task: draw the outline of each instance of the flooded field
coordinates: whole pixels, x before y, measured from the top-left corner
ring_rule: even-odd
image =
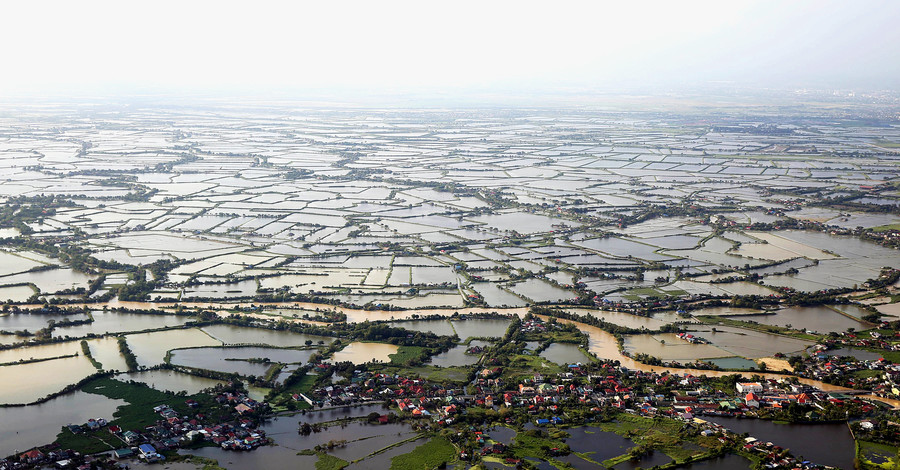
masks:
[[[30,448],[37,442],[52,442],[65,424],[81,424],[92,418],[100,418],[111,419],[118,406],[125,405],[124,401],[111,399],[98,395],[77,391],[51,400],[41,404],[24,407],[0,407],[0,423],[4,423],[0,428],[0,455],[6,456]],[[15,422],[15,427],[9,424]]]
[[[17,365],[0,366],[0,383],[7,384],[18,384],[14,386],[5,386],[0,389],[0,402],[11,404],[22,404],[31,403],[51,394],[61,391],[67,386],[77,382],[97,371],[86,357],[78,356]],[[28,380],[22,381],[23,377],[27,376]]]
[[[196,328],[190,328],[149,333],[135,334],[126,336],[127,344],[135,355],[140,366],[151,366],[163,363],[166,353],[170,350],[178,348],[208,346],[218,346],[222,343]]]
[[[390,362],[389,355],[397,352],[399,348],[394,345],[378,343],[354,342],[334,354],[331,358],[332,362],[339,362],[348,361],[356,364],[360,364],[373,361],[380,362]]]
[[[642,354],[684,363],[704,360],[751,378],[758,359],[806,352],[814,342],[723,324],[732,320],[825,333],[867,330],[869,310],[858,304],[799,307],[794,291],[819,294],[830,289],[859,289],[900,264],[891,229],[896,222],[898,160],[891,144],[900,141],[900,129],[880,114],[857,116],[861,107],[820,106],[792,114],[766,105],[734,112],[697,110],[688,115],[615,106],[517,109],[325,109],[311,103],[211,103],[199,107],[91,106],[3,104],[0,122],[0,197],[24,208],[3,221],[0,260],[0,345],[23,344],[0,351],[0,385],[0,403],[30,403],[96,372],[79,339],[105,371],[128,369],[114,334],[122,334],[141,368],[162,364],[169,353],[172,364],[258,377],[285,363],[282,379],[336,338],[289,332],[304,325],[341,330],[341,347],[327,362],[388,362],[399,346],[364,341],[339,322],[391,321],[391,326],[459,338],[458,343],[421,369],[456,374],[441,367],[475,367],[483,358],[466,350],[507,334],[510,318],[466,318],[468,314],[525,314],[531,305],[544,304],[634,330],[656,331],[675,323],[703,339],[693,344],[670,333],[625,335],[623,354],[611,333],[582,323],[590,353],[634,369],[723,376],[726,372],[647,366],[627,357]],[[383,412],[381,406],[281,416],[263,425],[278,445],[255,452],[229,453],[211,447],[191,452],[217,459],[225,469],[316,467],[316,457],[296,454],[335,438],[350,442],[328,453],[354,463],[347,468],[384,468],[425,441],[414,440],[373,456],[369,454],[416,435],[409,425],[351,423],[305,437],[297,435],[298,423]],[[34,407],[0,410],[0,422],[21,422],[21,437],[0,426],[0,451],[10,452],[34,440],[49,441],[64,421],[109,415],[119,402],[77,392]],[[847,438],[837,427],[752,428],[820,463],[847,466]],[[634,442],[594,429],[574,427],[567,444],[599,461],[623,454]],[[220,382],[165,369],[118,374],[163,390],[193,393]],[[553,342],[539,356],[560,366],[593,360],[574,344]],[[900,317],[894,285],[872,302],[880,313]],[[617,465],[617,469],[665,465],[673,459],[659,452]],[[748,468],[746,460],[729,455],[687,468]],[[848,348],[830,351],[870,360],[875,353]],[[579,469],[593,466],[573,453],[561,460]],[[715,304],[754,305],[759,309],[723,307],[695,309],[711,299]],[[157,309],[157,314],[116,312],[114,308]],[[235,313],[247,316],[233,324],[212,324]],[[812,443],[836,441],[835,449],[816,450]],[[261,400],[268,390],[251,387],[250,395]],[[494,432],[511,443],[513,430]],[[55,326],[61,322],[90,320],[87,324]],[[530,352],[545,344],[530,337]]]
[[[697,326],[690,329],[693,333],[709,341],[714,345],[734,355],[752,359],[770,356],[779,352],[786,355],[797,354],[813,344],[813,342],[794,338],[747,329],[724,326],[709,327],[705,326]]]
[[[483,341],[474,340],[469,343],[455,346],[446,352],[433,356],[429,362],[432,365],[440,367],[466,366],[478,363],[481,360],[482,354],[467,354],[466,351],[470,348],[477,346],[484,347],[491,344]]]
[[[510,320],[500,319],[469,319],[467,320],[453,321],[451,322],[460,339],[464,340],[473,337],[502,337],[506,332],[510,324]]]
[[[42,328],[46,327],[51,320],[56,322],[70,320],[85,320],[89,316],[82,314],[54,314],[32,313],[13,313],[5,315],[0,315],[0,330],[12,332],[26,330],[33,332]]]
[[[295,347],[304,346],[308,340],[314,344],[330,344],[334,339],[330,337],[299,334],[286,331],[271,330],[259,328],[253,328],[230,325],[212,325],[201,328],[203,332],[227,345],[246,344],[252,344],[267,345],[279,347]]]
[[[109,371],[115,370],[122,371],[129,370],[126,362],[120,351],[117,338],[111,337],[91,339],[87,341],[93,358],[101,364],[103,369]]]
[[[264,376],[266,372],[273,363],[305,363],[316,350],[299,350],[257,347],[209,347],[201,348],[179,349],[172,351],[171,364],[237,374],[244,376]]]
[[[843,315],[827,307],[789,307],[776,311],[772,314],[760,315],[742,315],[738,317],[729,317],[735,319],[762,324],[802,329],[823,333],[832,332],[843,332],[850,328],[859,329],[865,329],[865,323],[848,316]]]
[[[660,334],[656,335],[632,335],[626,336],[624,347],[626,351],[632,354],[645,353],[665,361],[691,362],[698,359],[717,358],[732,356],[733,354],[718,347],[713,344],[693,344],[679,338],[672,334]]]
[[[565,343],[553,343],[542,352],[540,356],[559,365],[565,365],[589,362],[590,359],[581,351],[577,345]]]
[[[129,380],[144,383],[155,389],[169,391],[177,393],[183,391],[190,395],[197,393],[204,389],[210,388],[225,382],[222,381],[196,376],[170,370],[150,370],[152,371],[131,372],[117,375],[116,379],[124,381]]]
[[[741,420],[733,418],[719,417],[708,417],[707,420],[721,425],[737,433],[748,433],[752,436],[772,442],[777,445],[791,449],[794,455],[802,455],[806,459],[819,464],[833,466],[846,469],[854,469],[854,442],[847,425],[843,423],[821,424],[778,424],[765,420]],[[823,442],[828,442],[827,446],[820,445]]]
[[[91,311],[93,320],[90,324],[64,327],[55,329],[52,335],[62,337],[68,336],[74,338],[87,336],[89,334],[101,335],[109,333],[132,332],[174,326],[180,326],[192,319],[184,316],[128,313],[111,311]]]
[[[395,327],[402,328],[413,331],[428,332],[444,336],[452,336],[456,333],[451,322],[446,320],[415,320],[411,321],[392,322],[391,325]]]

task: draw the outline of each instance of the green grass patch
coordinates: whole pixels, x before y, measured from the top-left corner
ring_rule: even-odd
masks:
[[[630,439],[636,444],[643,445],[664,453],[675,460],[682,461],[687,458],[706,453],[708,449],[719,445],[715,438],[696,435],[683,431],[683,424],[675,420],[646,418],[623,413],[618,415],[616,421],[599,424],[603,431],[610,431]],[[605,461],[604,466],[609,466]]]
[[[399,374],[406,377],[415,376],[435,382],[446,383],[461,383],[467,381],[468,374],[470,367],[439,367],[425,365],[413,367],[398,367],[394,366],[382,367],[378,368],[385,373]]]
[[[851,375],[858,378],[863,378],[863,379],[867,378],[880,376],[884,373],[883,371],[873,370],[857,370],[859,371],[854,371]]]
[[[84,453],[84,454],[102,452],[124,447],[126,446],[121,440],[104,429],[99,431],[75,434],[64,427],[61,432],[57,435],[56,442],[64,449],[72,449]]]
[[[537,373],[544,375],[550,375],[562,372],[563,370],[560,366],[536,355],[513,355],[504,370],[503,375],[504,380],[514,381],[526,377],[530,377]]]
[[[391,354],[388,356],[392,365],[402,365],[407,364],[411,361],[419,359],[425,351],[425,347],[415,346],[409,346],[401,345],[396,353]]]
[[[196,465],[202,469],[200,470],[226,470],[220,466],[217,460],[209,458],[187,454],[187,455],[176,454],[171,456],[167,455],[166,460],[167,463],[180,462],[187,462]]]
[[[301,393],[305,394],[311,391],[315,384],[318,377],[317,375],[304,375],[300,380],[293,384],[285,390],[288,394]]]
[[[436,437],[415,448],[412,452],[396,456],[391,461],[391,469],[402,470],[418,470],[439,468],[442,464],[452,462],[456,457],[456,449],[451,442],[442,437]]]
[[[349,462],[331,455],[323,453],[319,453],[315,466],[316,470],[340,470],[348,466]]]
[[[900,223],[896,224],[892,224],[875,227],[871,229],[872,231],[881,232],[893,230],[900,230]]]
[[[125,382],[108,378],[102,378],[90,382],[82,387],[83,391],[125,401],[126,405],[120,407],[113,415],[115,419],[111,422],[118,425],[125,430],[132,430],[141,429],[152,424],[162,418],[152,409],[156,406],[165,404],[170,406],[181,414],[189,414],[190,410],[184,403],[185,398],[176,396],[171,393],[155,390],[144,384],[135,382]]]
[[[884,148],[893,148],[900,149],[900,143],[895,142],[887,140],[878,140],[877,139],[876,144],[877,145]]]
[[[889,470],[900,468],[900,448],[884,444],[860,440],[857,440],[857,459],[862,464],[861,468],[873,468]]]
[[[549,450],[555,448],[566,448],[566,444],[559,440],[554,440],[548,436],[540,435],[535,431],[525,431],[517,434],[511,449],[514,455],[519,458],[523,458],[528,457],[546,460],[550,457]]]

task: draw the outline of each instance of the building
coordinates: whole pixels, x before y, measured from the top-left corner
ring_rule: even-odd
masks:
[[[762,392],[763,388],[762,384],[757,382],[752,382],[740,383],[740,382],[736,384],[736,388],[739,393],[744,394],[752,392]]]

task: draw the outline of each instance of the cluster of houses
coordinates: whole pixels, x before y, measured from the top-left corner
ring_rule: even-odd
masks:
[[[900,364],[893,363],[882,358],[874,359],[859,359],[847,356],[840,356],[830,353],[830,351],[819,348],[805,359],[802,366],[804,376],[827,382],[836,382],[855,389],[870,391],[874,394],[885,397],[893,397],[900,396]],[[860,371],[875,371],[869,374],[854,374]]]
[[[130,447],[116,450],[114,456],[121,459],[137,456],[149,462],[163,459],[159,451],[173,449],[202,440],[209,441],[227,450],[250,450],[268,443],[264,431],[255,429],[254,423],[251,419],[241,416],[265,406],[243,394],[226,392],[218,395],[215,400],[220,404],[233,407],[238,417],[234,424],[224,423],[212,425],[203,423],[205,417],[201,412],[192,417],[182,416],[168,405],[160,405],[153,408],[154,412],[160,415],[161,419],[155,425],[146,427],[141,433],[131,430],[123,430],[116,426],[110,426],[110,431]],[[195,400],[186,400],[185,404],[190,408],[196,408],[200,405]]]
[[[164,460],[163,451],[174,449],[203,440],[211,442],[227,450],[250,450],[269,443],[264,431],[256,429],[254,422],[247,414],[264,410],[267,405],[256,401],[241,393],[226,392],[218,394],[215,399],[220,405],[232,407],[237,417],[234,423],[206,424],[204,413],[198,413],[191,417],[181,415],[169,405],[158,405],[152,410],[161,417],[156,423],[141,430],[125,430],[116,425],[111,425],[103,418],[90,419],[82,425],[71,424],[65,427],[71,432],[77,434],[96,431],[106,428],[108,432],[122,443],[122,447],[111,452],[109,456],[116,460],[139,458],[150,463]],[[83,458],[75,452],[54,448],[55,444],[17,454],[16,459],[0,460],[0,470],[16,470],[51,465],[57,468],[75,468],[79,470],[90,470],[92,457]],[[199,408],[199,403],[191,399],[184,401],[188,408]]]
[[[522,322],[519,330],[526,333],[543,333],[549,330],[556,329],[560,329],[561,325],[554,323],[544,321],[539,318],[536,317]]]
[[[703,338],[694,335],[689,333],[677,333],[676,335],[678,338],[693,344],[707,344],[710,342]]]
[[[80,453],[69,450],[64,450],[60,449],[56,446],[51,445],[40,449],[36,448],[19,454],[10,459],[0,459],[0,470],[18,470],[42,466],[64,469],[90,470],[92,461],[95,459],[91,456],[83,457]]]
[[[460,388],[449,388],[417,378],[411,378],[395,375],[356,370],[351,376],[348,384],[335,384],[313,390],[311,401],[316,404],[324,407],[345,405],[359,403],[400,399],[410,397],[437,397],[457,395],[461,395],[465,392]],[[295,400],[305,399],[299,393]]]
[[[900,338],[900,332],[895,333],[892,337],[883,335],[877,331],[872,331],[867,333],[844,332],[839,334],[838,338],[828,338],[823,341],[823,344],[828,347],[837,347],[841,346],[846,347],[869,348],[890,351],[900,351],[900,345],[892,343]],[[887,328],[888,324],[884,322],[879,326],[882,328]],[[819,346],[817,348],[821,350],[825,347]]]

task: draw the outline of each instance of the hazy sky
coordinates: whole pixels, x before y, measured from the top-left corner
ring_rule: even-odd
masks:
[[[76,89],[269,89],[316,90],[326,88],[393,90],[526,89],[613,88],[637,85],[683,86],[726,80],[748,85],[785,87],[900,88],[900,1],[648,1],[533,2],[513,1],[317,1],[313,2],[131,1],[69,1],[5,1],[0,8],[0,40],[3,44],[0,92],[10,92]]]

